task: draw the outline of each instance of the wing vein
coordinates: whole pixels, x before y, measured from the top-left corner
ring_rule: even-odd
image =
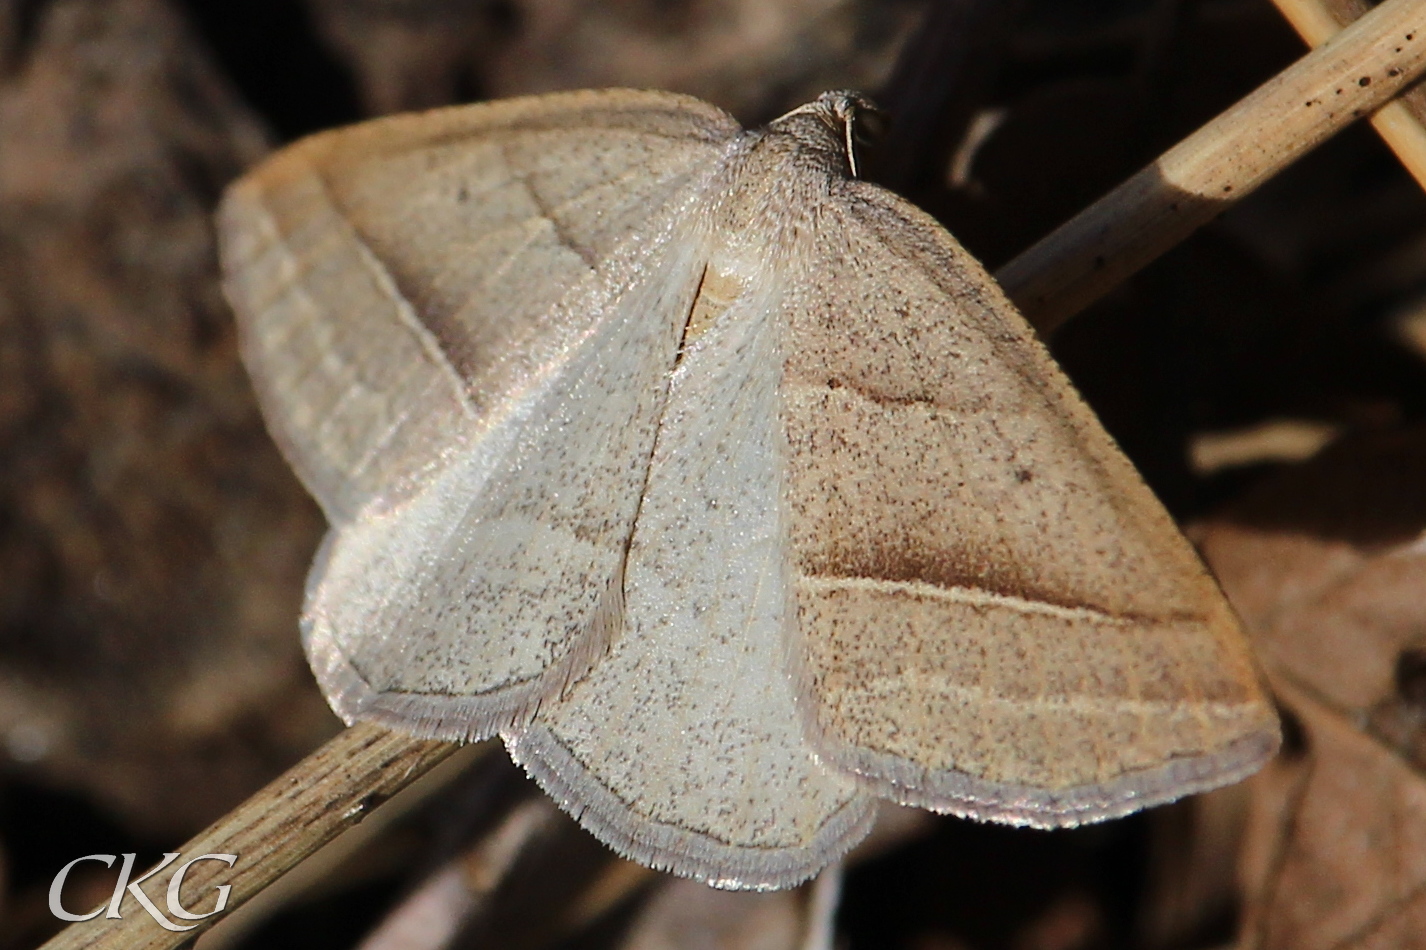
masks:
[[[378,286],[395,308],[399,324],[415,339],[421,350],[447,381],[463,413],[470,418],[476,418],[477,412],[461,377],[433,335],[424,325],[410,302],[400,290],[391,274],[358,230],[349,223],[344,216],[337,216],[342,226],[346,229],[354,243],[359,259]],[[323,171],[315,167],[311,170],[333,208],[341,207]]]
[[[975,607],[1004,607],[1023,614],[1034,614],[1072,621],[1090,621],[1098,624],[1120,627],[1138,626],[1150,621],[1136,617],[1122,617],[1089,607],[1070,607],[1042,601],[1035,601],[973,587],[956,585],[945,587],[921,581],[909,581],[878,578],[804,574],[800,581],[810,589],[822,592],[834,592],[844,590],[902,594]]]

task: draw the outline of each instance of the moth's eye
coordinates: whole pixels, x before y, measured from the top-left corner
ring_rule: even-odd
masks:
[[[868,100],[859,100],[850,112],[847,118],[851,131],[852,138],[856,145],[863,147],[873,147],[884,138],[889,128],[890,120],[889,114]]]

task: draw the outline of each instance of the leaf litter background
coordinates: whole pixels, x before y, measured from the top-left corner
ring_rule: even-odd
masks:
[[[612,85],[667,87],[707,97],[752,124],[832,88],[864,88],[891,111],[890,129],[870,158],[873,175],[929,209],[993,269],[1300,54],[1303,48],[1267,0],[193,0],[0,0],[0,950],[32,947],[57,930],[44,898],[55,871],[83,853],[137,851],[150,860],[206,825],[337,731],[300,658],[295,619],[321,520],[266,438],[235,354],[231,319],[217,287],[209,214],[225,184],[273,147],[307,132],[385,112],[558,88]],[[199,947],[796,948],[824,939],[844,948],[1075,950],[1079,948],[1385,948],[1426,946],[1426,200],[1364,125],[1333,140],[1062,330],[1053,347],[1116,437],[1202,549],[1255,639],[1283,708],[1287,740],[1282,756],[1249,783],[1118,822],[1056,834],[1005,829],[899,811],[848,864],[833,933],[818,932],[832,889],[760,895],[717,892],[617,861],[546,802],[502,756],[477,749],[306,866],[201,941]],[[90,863],[66,891],[71,909],[105,900],[113,879]]]

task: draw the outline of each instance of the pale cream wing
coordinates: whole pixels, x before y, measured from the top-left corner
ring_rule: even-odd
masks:
[[[335,710],[347,720],[372,719],[425,735],[456,739],[485,737],[525,721],[537,706],[586,672],[621,628],[624,565],[679,339],[701,271],[699,233],[695,228],[643,248],[653,252],[634,281],[577,297],[580,312],[593,309],[604,317],[582,344],[507,400],[476,441],[398,505],[366,508],[353,522],[335,528],[313,568],[303,618],[304,645],[314,672]]]
[[[742,295],[686,349],[674,376],[628,558],[624,630],[606,658],[556,702],[543,704],[530,728],[506,738],[512,755],[591,832],[626,857],[725,887],[788,887],[815,874],[866,834],[871,818],[870,801],[852,780],[819,764],[803,734],[788,663],[793,613],[784,519],[784,437],[778,422],[777,391],[781,373],[773,285],[767,284]],[[695,318],[689,336],[703,329]]]
[[[349,520],[363,505],[404,498],[478,435],[480,422],[589,333],[601,314],[558,307],[578,282],[623,280],[642,261],[631,233],[657,239],[659,222],[716,161],[738,126],[729,116],[699,101],[671,94],[614,90],[553,95],[396,116],[314,136],[281,151],[231,188],[218,214],[226,291],[238,313],[243,350],[270,428],[299,474],[334,523]]]
[[[811,732],[825,756],[892,799],[976,817],[1036,825],[1061,825],[1110,817],[1245,776],[1273,752],[1278,732],[1244,639],[1223,597],[1168,517],[993,281],[931,218],[874,185],[840,180],[818,227],[808,273],[788,303],[784,402],[789,444],[791,530]]]
[[[227,206],[229,285],[244,325],[247,356],[273,426],[334,524],[312,572],[304,616],[304,645],[327,698],[345,719],[370,718],[426,735],[471,739],[524,721],[541,700],[588,670],[620,625],[623,564],[677,347],[702,269],[702,226],[689,212],[719,164],[717,112],[676,96],[607,93],[553,97],[387,120],[316,138],[276,157],[235,191]]]

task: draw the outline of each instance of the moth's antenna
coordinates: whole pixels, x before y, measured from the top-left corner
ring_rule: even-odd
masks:
[[[870,144],[880,138],[885,131],[885,113],[867,97],[855,92],[841,92],[826,95],[833,98],[833,112],[842,122],[845,147],[850,174],[854,178],[860,178],[860,169],[857,154],[857,143]]]
[[[849,108],[844,116],[843,126],[846,152],[851,178],[858,178],[859,174],[855,148],[855,134],[853,130],[853,124],[856,114]]]

